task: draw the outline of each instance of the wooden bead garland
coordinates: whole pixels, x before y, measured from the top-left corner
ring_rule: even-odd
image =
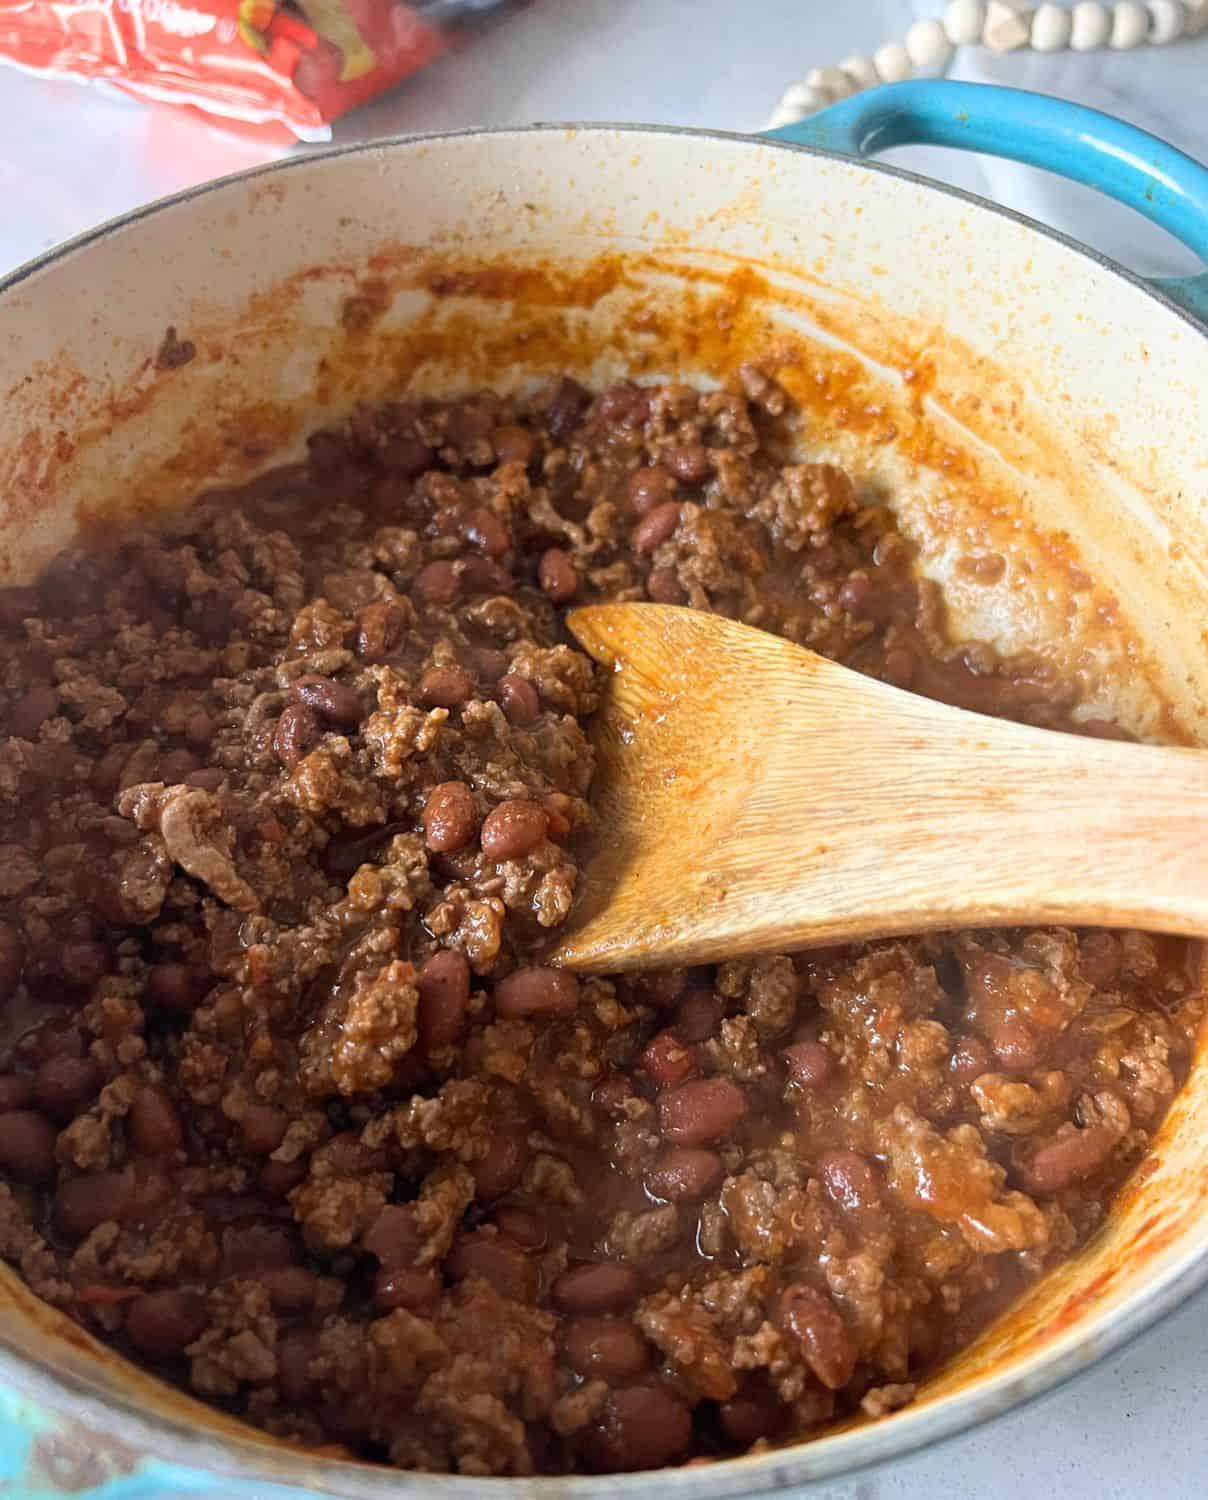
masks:
[[[977,43],[1003,53],[1028,48],[1045,54],[1060,51],[1129,50],[1142,45],[1164,45],[1208,31],[1208,0],[1116,0],[1110,4],[1081,0],[1071,8],[1045,0],[1036,6],[1025,0],[947,0],[942,19],[916,21],[903,42],[889,41],[878,48],[871,58],[853,55],[837,65],[814,68],[804,81],[788,88],[768,124],[769,129],[793,123],[843,98],[882,83],[902,81],[913,76],[942,74],[950,65],[956,49]]]

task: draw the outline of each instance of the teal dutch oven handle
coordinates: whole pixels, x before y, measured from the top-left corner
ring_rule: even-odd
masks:
[[[1022,162],[1083,183],[1131,207],[1172,234],[1208,265],[1208,168],[1149,133],[1094,110],[1038,94],[995,86],[936,80],[885,85],[840,102],[803,121],[768,132],[769,137],[863,159],[905,144],[952,147]],[[1208,323],[1208,272],[1190,278],[1156,278],[1149,283],[1186,310]]]

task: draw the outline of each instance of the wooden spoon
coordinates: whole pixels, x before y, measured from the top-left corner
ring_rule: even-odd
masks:
[[[580,608],[568,623],[583,647],[612,670],[595,724],[597,841],[585,873],[579,903],[549,961],[580,970],[610,972],[950,928],[1056,923],[1132,927],[1179,934],[1208,934],[1208,754],[1198,750],[1131,745],[1030,728],[942,705],[881,683],[777,637],[708,613],[670,606],[617,604]]]

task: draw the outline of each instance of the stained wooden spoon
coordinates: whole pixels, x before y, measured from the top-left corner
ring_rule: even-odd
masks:
[[[774,636],[708,613],[668,606],[620,604],[580,608],[569,625],[585,649],[612,670],[595,724],[597,843],[586,869],[579,902],[550,961],[583,971],[609,972],[948,928],[1055,923],[1132,927],[1179,934],[1208,934],[1208,752],[1142,746],[1040,730],[963,711],[887,686]]]

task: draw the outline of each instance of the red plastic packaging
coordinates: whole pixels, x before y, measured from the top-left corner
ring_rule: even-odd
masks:
[[[303,140],[327,139],[331,120],[392,87],[432,59],[442,48],[441,33],[402,0],[211,0],[0,0],[0,60],[43,75],[102,81],[144,98],[194,106],[209,113],[253,125],[282,125]]]

